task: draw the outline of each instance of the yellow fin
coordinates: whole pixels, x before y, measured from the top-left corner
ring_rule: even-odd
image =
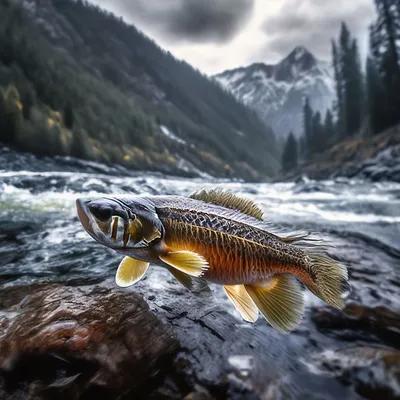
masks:
[[[217,189],[207,190],[203,189],[193,193],[188,197],[199,200],[235,210],[239,211],[243,213],[254,217],[262,221],[263,212],[252,200],[244,198],[239,197],[228,191],[225,191],[221,189]]]
[[[262,286],[249,285],[245,285],[246,290],[268,322],[276,329],[281,332],[288,332],[293,330],[301,321],[304,311],[304,299],[300,284],[294,276],[287,274],[282,274],[274,276]]]
[[[344,305],[344,296],[351,288],[348,282],[348,275],[347,268],[331,258],[327,255],[317,254],[311,252],[309,253],[310,261],[309,269],[314,276],[314,284],[307,286],[310,290],[328,304],[339,309],[343,309]]]
[[[165,255],[158,256],[160,259],[167,264],[179,270],[180,271],[192,276],[197,277],[201,276],[208,268],[209,266],[206,260],[201,256],[196,253],[189,251],[184,250],[180,251],[173,251],[169,252]]]
[[[238,285],[226,286],[225,284],[224,288],[225,292],[234,305],[241,315],[244,320],[248,322],[255,322],[258,318],[258,309],[257,307],[243,285]]]
[[[121,287],[127,287],[132,285],[142,279],[148,269],[149,263],[138,260],[128,257],[124,257],[119,266],[115,278],[116,284]]]

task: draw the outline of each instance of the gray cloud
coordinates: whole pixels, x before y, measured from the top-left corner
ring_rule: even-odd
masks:
[[[113,10],[134,23],[139,27],[145,27],[147,31],[152,31],[178,42],[211,43],[225,43],[234,37],[245,25],[249,21],[254,5],[254,0],[96,0],[97,4]]]
[[[365,55],[367,46],[367,29],[369,22],[375,18],[375,9],[373,0],[89,0],[132,23],[164,48],[172,52],[176,57],[184,59],[201,70],[210,74],[234,67],[247,65],[253,62],[275,63],[287,55],[295,46],[303,45],[319,58],[330,60],[330,39],[338,36],[341,20],[346,21],[354,35],[359,38],[361,53]]]
[[[342,21],[346,22],[350,28],[353,35],[361,39],[360,47],[362,52],[365,52],[365,34],[367,26],[374,16],[374,8],[372,0],[336,0],[332,1],[318,0],[284,0],[280,14],[267,17],[264,22],[262,28],[267,36],[266,44],[254,56],[259,57],[263,54],[269,54],[273,53],[283,57],[297,45],[304,45],[320,58],[330,59],[330,39],[338,36],[340,25]]]

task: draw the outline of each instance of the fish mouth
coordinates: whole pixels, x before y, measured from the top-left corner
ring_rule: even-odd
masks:
[[[94,239],[100,243],[112,249],[119,250],[144,247],[143,243],[137,242],[131,233],[130,225],[135,221],[135,217],[130,218],[127,212],[119,208],[117,203],[113,203],[111,200],[105,199],[105,206],[101,209],[93,208],[93,204],[99,204],[99,199],[78,198],[76,201],[77,213],[82,225],[88,234]]]

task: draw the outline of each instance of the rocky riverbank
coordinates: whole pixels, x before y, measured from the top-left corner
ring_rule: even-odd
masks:
[[[294,180],[298,179],[302,176],[306,176],[311,179],[321,180],[342,177],[346,178],[376,181],[385,181],[400,182],[400,127],[397,126],[379,135],[368,138],[348,140],[337,145],[316,157],[313,161],[300,166],[298,169],[291,171],[279,179],[288,180]]]

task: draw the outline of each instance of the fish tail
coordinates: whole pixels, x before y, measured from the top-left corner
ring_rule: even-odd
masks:
[[[311,279],[301,280],[311,292],[328,304],[341,310],[344,306],[344,296],[351,288],[348,279],[348,272],[346,267],[330,257],[326,252],[333,247],[320,238],[313,237],[309,234],[300,234],[291,234],[285,238],[281,238],[284,242],[292,244],[302,250],[307,256],[307,264],[306,269]]]
[[[311,284],[306,285],[310,291],[328,304],[336,308],[341,309],[344,307],[344,295],[350,290],[350,286],[348,282],[348,275],[347,268],[326,255],[316,254],[309,254],[309,270],[310,274],[313,278]]]

